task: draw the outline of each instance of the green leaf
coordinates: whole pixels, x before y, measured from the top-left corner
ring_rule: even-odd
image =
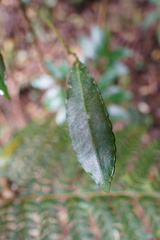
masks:
[[[151,12],[144,20],[142,24],[145,28],[147,28],[154,24],[155,23],[160,19],[160,11],[158,10],[154,10],[156,11]]]
[[[67,62],[66,61],[62,61],[59,65],[57,65],[50,61],[46,61],[45,64],[47,68],[53,76],[60,80],[64,80],[69,73],[70,72],[70,68]]]
[[[71,72],[68,83],[67,90],[67,120],[69,132],[72,142],[73,147],[76,153],[78,160],[82,166],[85,170],[104,191],[109,191],[110,185],[114,171],[115,167],[115,153],[116,151],[114,133],[113,135],[111,123],[109,120],[104,103],[99,90],[97,86],[85,65],[78,61],[76,61],[73,66]]]
[[[160,4],[160,0],[150,0],[148,1],[152,2],[156,4]]]
[[[64,93],[60,87],[55,85],[55,86],[47,91],[46,92],[43,97],[42,100],[42,102],[45,107],[53,112],[57,111],[60,107],[64,105]]]
[[[109,64],[106,69],[106,70],[102,76],[101,77],[98,83],[98,85],[101,91],[105,90],[105,89],[113,83],[117,77],[120,77],[129,73],[129,71],[128,67],[124,64],[118,61],[114,62],[113,64]]]
[[[112,104],[108,105],[107,109],[109,113],[111,119],[116,121],[116,120],[120,121],[121,120],[128,121],[130,120],[130,116],[128,111],[124,108],[123,107],[116,104]]]
[[[80,42],[80,43],[84,51],[84,55],[89,58],[93,59],[97,59],[100,57],[107,57],[108,50],[110,46],[110,35],[109,31],[105,30],[103,30],[98,26],[94,25],[91,29],[91,32],[90,37],[81,37]]]
[[[125,90],[119,86],[114,85],[112,86],[111,86],[107,88],[103,91],[103,96],[105,100],[116,102],[120,102],[125,101],[131,99],[131,95],[132,96],[130,92]]]
[[[7,88],[5,82],[5,66],[2,55],[0,52],[0,95],[2,95],[9,99],[10,99],[10,96],[9,96]]]
[[[126,48],[119,48],[115,49],[108,51],[107,56],[110,62],[112,62],[118,60],[119,58],[126,57],[130,57],[132,55],[132,51],[130,49]]]

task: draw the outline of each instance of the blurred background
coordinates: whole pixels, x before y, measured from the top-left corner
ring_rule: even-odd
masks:
[[[58,124],[65,120],[65,112],[64,103],[66,82],[73,60],[70,56],[67,56],[65,49],[51,30],[37,15],[33,8],[41,10],[50,21],[54,23],[73,51],[78,54],[80,60],[86,63],[92,74],[98,83],[105,101],[112,120],[117,122],[114,127],[120,129],[125,124],[135,123],[135,121],[142,121],[149,122],[150,126],[150,137],[157,138],[160,134],[160,96],[159,92],[160,84],[159,77],[160,65],[160,22],[159,11],[160,5],[158,0],[144,0],[126,1],[122,0],[106,1],[73,0],[61,1],[52,0],[42,1],[38,0],[34,1],[24,0],[20,1],[14,0],[1,1],[0,16],[1,33],[0,34],[0,45],[7,68],[7,83],[11,97],[11,101],[1,98],[0,105],[0,123],[1,127],[0,140],[2,144],[7,141],[15,129],[23,127],[32,120],[44,117],[53,112]]]
[[[160,0],[154,0],[36,0],[0,0],[0,47],[6,66],[6,80],[11,100],[0,97],[0,171],[1,181],[0,188],[2,205],[0,211],[2,218],[0,230],[2,239],[82,239],[86,240],[97,239],[127,239],[149,239],[160,240],[160,227],[159,223],[160,207],[158,203],[160,180],[159,164],[160,128]],[[38,12],[42,12],[48,22],[55,25],[70,47],[86,65],[95,79],[102,93],[116,135],[117,149],[117,159],[116,170],[110,194],[107,200],[103,193],[81,169],[72,150],[65,123],[65,90],[70,70],[74,60],[73,56],[67,55],[66,51],[50,27],[39,17]],[[147,195],[144,202],[136,200]],[[121,199],[122,194],[126,197]],[[89,197],[84,199],[84,195]],[[147,198],[152,195],[152,199]],[[55,221],[50,221],[53,217]]]

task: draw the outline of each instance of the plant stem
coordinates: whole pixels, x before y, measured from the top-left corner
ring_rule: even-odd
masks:
[[[27,15],[26,10],[26,8],[24,4],[20,1],[19,2],[20,8],[24,18],[26,21],[28,25],[29,30],[33,37],[33,43],[38,55],[40,63],[41,63],[42,68],[46,73],[50,74],[49,70],[46,67],[43,60],[43,52],[42,52],[38,42],[34,28],[32,25],[31,21],[30,20]]]
[[[56,35],[58,39],[62,44],[66,50],[69,55],[73,55],[76,60],[79,58],[77,56],[76,53],[72,52],[69,46],[62,36],[58,30],[50,20],[40,11],[39,11],[36,9],[32,7],[32,8],[37,14],[46,24]]]
[[[104,197],[108,198],[119,197],[127,197],[133,199],[138,199],[144,197],[151,197],[155,198],[160,199],[160,193],[158,192],[147,192],[129,191],[114,191],[110,193],[106,193],[101,191],[102,192],[85,192],[85,196],[83,192],[79,192],[63,193],[52,193],[40,196],[35,194],[36,195],[32,195],[18,198],[13,201],[15,201],[17,200],[21,202],[26,202],[38,199],[41,201],[53,199],[58,199],[60,198],[69,199],[77,197],[83,199],[88,198],[90,199],[98,197]]]

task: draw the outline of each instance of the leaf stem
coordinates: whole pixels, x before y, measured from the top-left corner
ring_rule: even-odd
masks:
[[[45,200],[49,200],[51,199],[58,200],[59,198],[67,200],[70,199],[74,198],[87,199],[85,198],[90,199],[98,197],[114,198],[115,197],[127,197],[133,199],[137,199],[145,197],[151,197],[155,198],[160,199],[160,193],[158,192],[148,192],[130,191],[115,191],[108,193],[102,192],[104,191],[90,192],[85,192],[77,191],[78,192],[62,193],[52,193],[40,196],[35,194],[29,196],[21,197],[14,199],[14,201],[22,202],[26,202],[34,200],[44,201]]]
[[[73,55],[76,61],[78,58],[77,56],[76,53],[72,52],[72,51],[69,46],[60,33],[56,27],[42,12],[43,11],[38,11],[36,8],[32,7],[32,8],[37,14],[45,23],[55,34],[60,42],[61,42],[64,47],[69,55]]]

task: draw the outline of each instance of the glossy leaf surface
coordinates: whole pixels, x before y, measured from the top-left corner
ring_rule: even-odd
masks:
[[[0,52],[0,95],[4,96],[9,99],[10,98],[8,92],[5,82],[5,66],[2,55],[1,54]]]
[[[67,120],[69,132],[72,142],[73,147],[76,153],[78,160],[82,166],[85,170],[104,191],[109,191],[110,184],[111,182],[115,167],[115,152],[116,152],[114,135],[112,131],[112,127],[108,117],[104,103],[99,90],[97,86],[85,65],[78,61],[74,63],[69,79],[67,90]]]

